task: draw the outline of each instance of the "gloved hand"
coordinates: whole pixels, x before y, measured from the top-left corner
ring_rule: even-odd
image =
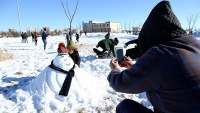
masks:
[[[124,48],[127,48],[127,46],[128,45],[124,44]]]

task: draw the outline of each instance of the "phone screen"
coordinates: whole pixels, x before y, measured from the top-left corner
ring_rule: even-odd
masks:
[[[117,59],[118,61],[122,61],[124,57],[123,48],[116,48],[116,53]]]

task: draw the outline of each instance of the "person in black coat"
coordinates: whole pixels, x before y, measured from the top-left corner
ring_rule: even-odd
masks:
[[[72,40],[70,40],[67,44],[68,53],[70,57],[71,57],[75,64],[77,64],[80,68],[80,58],[77,48]]]
[[[76,38],[77,44],[79,41],[79,35],[80,34],[76,33]]]
[[[32,40],[32,42],[35,42],[34,33],[31,32]]]
[[[105,39],[109,39],[110,37],[110,32],[109,32],[105,35]]]
[[[129,42],[125,43],[124,48],[128,48],[126,47],[130,44],[135,44],[137,45],[133,48],[127,49],[126,52],[125,56],[132,58],[130,59],[135,59],[140,57],[141,55],[142,57],[142,53],[140,49],[139,50],[139,46],[138,39],[134,39],[136,40],[127,41]]]
[[[24,43],[25,39],[24,38],[24,32],[22,32],[21,35],[22,39],[22,43]]]

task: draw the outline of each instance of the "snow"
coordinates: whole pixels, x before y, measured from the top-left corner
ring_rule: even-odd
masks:
[[[14,54],[14,58],[10,60],[2,61],[0,63],[0,104],[0,112],[6,112],[35,113],[39,112],[44,113],[58,113],[62,112],[77,113],[77,112],[84,113],[95,113],[99,112],[106,113],[115,113],[115,108],[118,103],[122,100],[126,98],[132,99],[138,102],[151,109],[153,108],[147,99],[145,93],[135,94],[130,94],[120,93],[115,91],[110,87],[108,82],[107,77],[110,71],[109,64],[111,58],[103,59],[98,59],[92,50],[96,46],[97,42],[104,38],[105,33],[88,33],[86,37],[85,35],[80,36],[79,43],[76,43],[79,49],[78,49],[81,60],[80,69],[76,64],[75,71],[75,76],[73,77],[71,85],[68,96],[62,96],[58,94],[64,80],[67,75],[61,72],[51,69],[49,66],[53,59],[54,65],[55,65],[63,69],[68,70],[73,66],[73,62],[68,55],[60,56],[57,55],[57,48],[59,42],[65,42],[65,35],[55,36],[49,36],[47,39],[47,49],[43,51],[43,43],[40,36],[36,47],[31,41],[31,37],[27,38],[29,43],[21,43],[21,38],[0,38],[0,48],[5,48],[10,52]],[[118,46],[124,46],[124,43],[130,40],[136,39],[138,36],[124,33],[111,33],[111,38],[118,37],[119,41]],[[135,45],[131,45],[127,47],[130,48]],[[73,35],[73,39],[75,42],[75,38]]]

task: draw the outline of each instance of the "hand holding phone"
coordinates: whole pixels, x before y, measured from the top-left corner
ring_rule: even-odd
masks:
[[[120,63],[119,65],[122,67],[129,68],[134,64],[131,58],[130,58],[126,56],[124,56],[124,58]]]
[[[112,58],[109,65],[111,70],[115,69],[116,68],[120,68],[120,67],[116,58]]]

